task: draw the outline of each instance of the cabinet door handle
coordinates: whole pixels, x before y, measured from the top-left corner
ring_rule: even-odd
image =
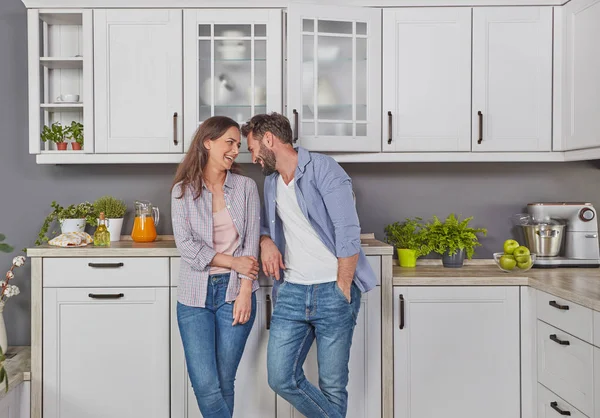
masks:
[[[173,115],[173,139],[174,145],[178,145],[178,124],[177,122],[178,118],[178,114],[176,111]]]
[[[266,329],[269,330],[270,328],[271,323],[272,305],[271,296],[267,294],[266,297]]]
[[[483,115],[481,111],[478,111],[479,127],[479,133],[478,144],[481,144],[483,140]]]
[[[124,263],[122,262],[118,262],[120,263],[88,263],[88,266],[94,268],[118,268],[124,266]]]
[[[569,310],[569,306],[567,305],[561,305],[559,304],[555,301],[549,301],[549,305],[558,309],[563,310]]]
[[[399,329],[404,329],[404,323],[405,317],[404,319],[405,314],[404,313],[405,305],[404,301],[405,302],[404,298],[402,294],[399,295],[400,311],[400,320]]]
[[[549,337],[551,340],[561,345],[568,346],[570,345],[570,342],[566,340],[560,340],[557,336],[556,334],[551,334]]]
[[[562,410],[558,407],[558,403],[556,402],[552,402],[551,401],[550,406],[561,415],[567,416],[571,416],[571,412],[569,411]]]
[[[293,109],[294,119],[294,127],[293,138],[293,142],[296,143],[298,139],[298,132],[299,116],[298,111],[295,109]]]
[[[392,122],[392,112],[390,111],[388,111],[388,144],[391,144],[392,142],[393,135],[392,128],[393,127]]]
[[[124,297],[124,295],[123,293],[113,294],[98,294],[90,293],[87,295],[91,298],[96,299],[118,299]]]

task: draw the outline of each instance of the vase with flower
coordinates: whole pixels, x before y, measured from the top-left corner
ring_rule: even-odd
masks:
[[[0,281],[0,349],[1,349],[0,353],[6,353],[8,347],[6,329],[3,314],[5,304],[8,298],[18,295],[21,292],[17,286],[10,284],[10,281],[15,278],[14,271],[15,269],[24,265],[26,260],[24,256],[17,256],[13,258],[11,268],[7,271],[4,281]],[[0,251],[5,252],[9,252],[13,250],[13,248],[7,244],[1,243],[5,238],[3,234],[0,234]]]

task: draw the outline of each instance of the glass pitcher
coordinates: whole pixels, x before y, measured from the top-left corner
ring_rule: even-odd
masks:
[[[136,200],[134,205],[135,209],[135,216],[133,229],[130,237],[136,242],[151,242],[155,240],[157,235],[155,227],[159,222],[159,210],[157,207],[153,207],[151,202],[148,201]]]

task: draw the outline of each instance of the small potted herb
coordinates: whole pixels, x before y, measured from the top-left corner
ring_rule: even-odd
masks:
[[[422,223],[422,218],[414,217],[416,218],[408,218],[403,222],[396,222],[385,227],[386,238],[386,242],[396,247],[400,266],[403,267],[415,267],[417,258],[428,254],[432,251],[427,239],[427,228]]]
[[[49,127],[45,125],[40,136],[43,142],[54,142],[58,150],[67,150],[67,143],[65,142],[66,136],[69,130],[69,127],[63,127],[59,122],[55,122]]]
[[[100,212],[104,212],[105,216],[108,221],[108,229],[110,233],[110,241],[119,241],[120,239],[123,221],[124,216],[127,210],[127,206],[123,200],[119,200],[111,196],[103,196],[96,200],[93,205],[98,217]]]
[[[474,253],[474,248],[481,245],[478,239],[477,234],[487,235],[487,230],[483,228],[473,228],[468,226],[473,217],[469,217],[461,220],[452,213],[443,222],[435,215],[432,220],[427,226],[427,240],[433,251],[441,255],[444,267],[463,267],[464,258],[471,259]]]
[[[84,137],[83,136],[83,124],[75,121],[72,121],[71,125],[67,128],[67,132],[66,137],[73,140],[71,144],[72,150],[81,150],[83,146]]]
[[[46,217],[38,235],[38,239],[35,242],[36,245],[41,245],[49,240],[47,234],[51,224],[55,221],[59,222],[61,229],[61,233],[72,232],[83,232],[86,224],[93,226],[97,224],[96,220],[97,216],[93,205],[87,201],[76,205],[72,204],[67,207],[63,207],[55,201],[50,204],[53,210]],[[59,231],[52,231],[52,235],[58,232]]]

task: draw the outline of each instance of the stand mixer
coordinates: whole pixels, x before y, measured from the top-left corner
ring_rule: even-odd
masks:
[[[526,225],[521,225],[525,233],[527,245],[531,252],[538,255],[534,267],[600,267],[600,251],[599,247],[597,214],[595,209],[591,203],[575,202],[562,202],[544,203],[528,203],[527,209],[532,221]]]

